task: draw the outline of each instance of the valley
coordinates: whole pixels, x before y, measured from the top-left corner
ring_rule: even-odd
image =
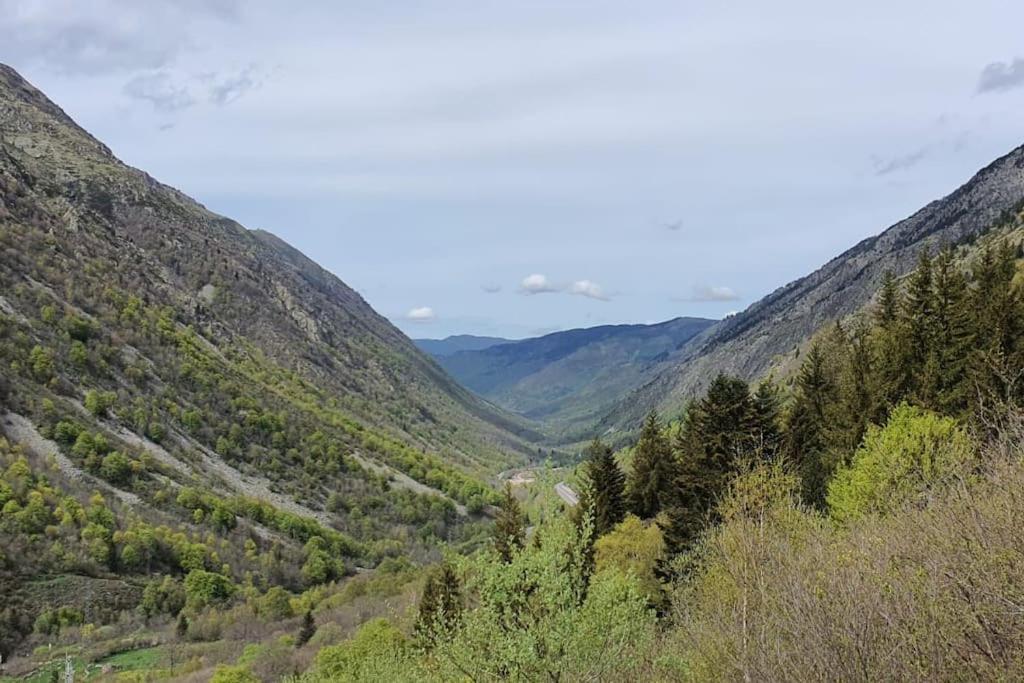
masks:
[[[1015,680],[1024,674],[1024,623],[1013,606],[1021,603],[1024,444],[1024,146],[994,161],[956,190],[736,313],[720,319],[682,316],[659,323],[582,327],[525,339],[467,335],[413,340],[335,275],[271,232],[248,229],[125,163],[11,67],[0,69],[0,681],[96,680],[266,681],[635,680]],[[612,296],[590,280],[531,279],[536,293],[606,304]],[[429,322],[434,309],[418,306],[406,324]]]

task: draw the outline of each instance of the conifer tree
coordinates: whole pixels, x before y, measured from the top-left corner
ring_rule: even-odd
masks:
[[[937,374],[935,394],[936,398],[936,408],[950,415],[958,415],[966,409],[968,396],[967,375],[967,365],[973,335],[970,312],[968,308],[968,295],[966,279],[956,266],[952,248],[948,247],[941,251],[935,262],[934,285],[935,319],[933,345],[930,354],[930,360]]]
[[[311,610],[307,610],[304,615],[299,631],[296,637],[296,647],[300,648],[310,641],[315,634],[317,629],[316,623]]]
[[[445,561],[440,567],[428,574],[418,608],[418,613],[414,628],[417,638],[423,648],[430,649],[440,639],[449,636],[454,632],[461,620],[462,608],[461,584],[451,564]]]
[[[179,613],[175,629],[175,633],[178,639],[180,640],[185,638],[188,632],[189,626],[189,621],[183,610]]]
[[[499,556],[504,563],[511,562],[514,554],[523,548],[525,537],[525,523],[523,513],[510,485],[506,484],[496,518],[493,536],[493,545]]]
[[[674,506],[678,471],[672,451],[655,412],[651,412],[644,421],[640,436],[634,450],[633,470],[627,482],[627,496],[630,509],[634,514],[642,519],[652,519],[662,510]]]
[[[829,430],[836,400],[836,386],[827,366],[825,356],[819,343],[815,343],[808,353],[797,376],[795,396],[787,421],[786,440],[786,453],[797,467],[802,481],[802,494],[806,502],[820,506],[824,504],[825,489],[828,478],[833,468],[829,456]]]
[[[753,437],[755,451],[760,452],[762,459],[770,459],[777,453],[780,446],[781,435],[780,424],[780,412],[782,401],[779,388],[771,377],[760,382],[752,398],[753,420]]]
[[[625,489],[625,476],[615,459],[611,448],[596,438],[587,448],[588,459],[583,470],[584,483],[582,488],[580,509],[591,512],[594,536],[599,537],[609,532],[624,519],[626,512]]]
[[[909,278],[902,314],[906,331],[906,355],[903,360],[909,381],[909,393],[921,405],[931,408],[935,406],[937,387],[937,381],[935,360],[929,358],[934,348],[935,332],[935,300],[933,287],[934,277],[932,258],[926,248],[920,252],[917,266]]]

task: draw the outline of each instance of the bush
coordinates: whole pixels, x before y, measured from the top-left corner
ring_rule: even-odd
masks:
[[[828,487],[827,503],[831,516],[843,523],[871,514],[891,512],[920,497],[931,486],[949,476],[962,472],[974,456],[976,448],[969,436],[953,420],[922,409],[904,404],[894,410],[884,428],[871,427],[849,466],[841,467]]]
[[[193,569],[186,577],[184,582],[186,599],[186,603],[189,608],[195,610],[212,605],[222,605],[228,602],[235,595],[236,587],[230,579],[220,574],[199,569]]]

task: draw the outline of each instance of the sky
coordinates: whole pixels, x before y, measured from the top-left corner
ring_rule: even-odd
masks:
[[[16,68],[124,160],[248,227],[271,230],[340,277],[410,336],[436,338],[459,332],[520,338],[581,326],[657,322],[678,316],[721,317],[737,311],[956,188],[983,166],[1024,142],[1024,3],[1009,0],[713,1],[357,1],[272,3],[259,0],[0,0],[0,61]]]

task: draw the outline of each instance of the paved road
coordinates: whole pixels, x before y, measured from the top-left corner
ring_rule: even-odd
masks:
[[[578,505],[579,501],[578,495],[566,484],[563,482],[559,482],[555,487],[555,491],[564,502],[570,506],[574,506]]]

